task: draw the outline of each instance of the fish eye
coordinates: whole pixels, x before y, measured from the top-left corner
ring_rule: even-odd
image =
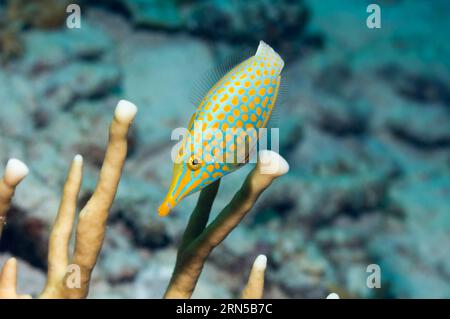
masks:
[[[188,161],[187,164],[187,165],[189,169],[194,171],[200,169],[202,165],[201,161],[197,158],[193,156],[191,156]]]

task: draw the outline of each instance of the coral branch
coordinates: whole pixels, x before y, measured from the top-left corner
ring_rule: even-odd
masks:
[[[106,221],[116,193],[127,153],[127,136],[130,125],[136,114],[137,110],[136,106],[129,102],[121,100],[117,106],[114,119],[110,129],[109,143],[101,170],[99,180],[95,190],[91,198],[80,213],[77,230],[75,250],[72,263],[80,266],[82,278],[81,281],[82,289],[74,294],[79,297],[86,297],[88,290],[89,282],[92,270],[96,263],[97,259],[104,237],[106,225]]]
[[[62,197],[58,213],[50,235],[49,243],[48,262],[48,269],[47,282],[42,295],[44,297],[57,296],[63,288],[60,286],[66,274],[69,261],[69,243],[72,233],[76,209],[77,200],[82,180],[82,172],[83,160],[81,156],[77,155],[72,162],[64,188]]]
[[[179,249],[178,254],[182,253],[187,246],[202,233],[206,226],[210,215],[211,209],[217,194],[220,184],[220,179],[211,184],[206,187],[200,194],[197,204],[192,213],[185,231],[183,235],[182,241]]]
[[[244,299],[260,299],[263,297],[264,285],[264,276],[266,268],[267,262],[267,257],[264,255],[259,255],[256,259],[251,270],[247,284],[242,293],[241,298]]]
[[[0,274],[0,299],[29,299],[33,298],[29,295],[23,295],[17,294],[16,288],[17,284],[17,260],[14,258],[9,258],[4,265],[2,270]]]
[[[11,205],[11,201],[15,191],[15,189],[20,182],[25,178],[29,171],[26,165],[20,161],[16,159],[10,159],[7,164],[5,170],[4,176],[0,181],[0,238],[2,233],[3,227],[6,222],[6,214]]]
[[[127,136],[130,125],[136,114],[137,110],[135,105],[126,101],[120,101],[116,109],[114,118],[110,128],[109,141],[97,186],[91,198],[79,214],[74,253],[72,259],[68,263],[68,244],[72,230],[76,206],[76,201],[80,187],[82,170],[82,160],[80,156],[75,157],[68,175],[58,215],[50,237],[49,268],[47,284],[41,296],[43,298],[85,298],[88,293],[91,274],[97,260],[104,238],[107,218],[117,190],[127,152]],[[68,268],[72,265],[79,268],[80,274],[79,285],[72,286],[68,284]]]
[[[208,188],[202,191],[197,205],[196,214],[192,216],[185,233],[183,243],[177,257],[177,262],[170,282],[165,294],[165,298],[190,298],[192,294],[205,262],[212,250],[225,239],[228,234],[235,228],[251,209],[260,195],[272,182],[276,178],[288,172],[289,166],[285,160],[278,154],[272,151],[264,151],[259,152],[259,159],[256,166],[247,177],[243,185],[230,202],[216,218],[213,222],[201,231],[198,229],[199,223],[193,222],[193,219],[198,219],[207,220],[209,216],[211,205],[217,191],[213,192],[213,189]],[[205,207],[202,211],[203,217],[198,216],[200,207]],[[195,239],[191,239],[191,234],[199,234]],[[206,227],[206,221],[199,224]],[[187,238],[191,241],[186,243]],[[195,230],[190,229],[195,226]]]

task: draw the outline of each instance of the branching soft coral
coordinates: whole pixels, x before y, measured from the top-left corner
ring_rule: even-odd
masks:
[[[73,229],[76,212],[76,205],[81,183],[83,161],[81,156],[77,155],[72,162],[65,185],[57,217],[51,231],[49,245],[47,283],[39,298],[84,298],[88,295],[90,278],[98,257],[104,238],[107,218],[116,193],[127,152],[127,136],[129,128],[135,116],[137,109],[135,105],[126,101],[120,101],[116,109],[113,121],[110,128],[109,141],[99,178],[98,183],[92,196],[78,216],[78,224],[76,230],[75,248],[72,256],[69,251],[69,243]],[[28,172],[25,165],[16,160],[10,160],[5,171],[5,176],[0,184],[0,216],[5,220],[6,212],[10,205],[15,188]],[[16,263],[15,259],[11,259],[4,265],[0,279],[0,298],[22,298],[23,296],[15,294]],[[71,270],[79,268],[79,283],[74,285],[68,281]]]
[[[165,294],[165,298],[190,298],[192,294],[207,258],[215,247],[221,243],[227,236],[241,221],[251,209],[262,192],[269,187],[273,180],[289,171],[288,163],[277,153],[265,150],[260,152],[257,164],[247,177],[243,185],[230,202],[209,225],[207,225],[213,203],[219,187],[219,180],[202,190],[195,208],[190,218],[179,248],[175,268],[169,285]],[[251,273],[249,282],[242,295],[243,298],[260,298],[262,294],[265,265],[265,260],[261,257],[255,264]]]
[[[110,129],[109,142],[97,185],[93,195],[79,214],[76,229],[75,247],[72,255],[69,250],[69,242],[73,231],[78,197],[82,180],[83,160],[80,155],[75,156],[67,176],[58,213],[50,235],[49,245],[47,282],[40,298],[84,298],[88,295],[91,273],[97,261],[104,238],[107,218],[116,193],[127,152],[127,133],[138,109],[130,102],[122,101],[118,104]],[[208,226],[208,221],[213,203],[219,189],[219,181],[210,185],[201,192],[198,202],[190,218],[180,246],[174,271],[164,298],[189,298],[192,294],[207,258],[215,247],[221,243],[249,212],[262,192],[270,186],[274,179],[286,173],[289,169],[287,162],[277,153],[270,151],[261,151],[257,165],[249,174],[242,186],[230,202]],[[0,217],[4,223],[16,187],[28,172],[27,167],[18,160],[12,159],[7,164],[4,177],[0,182]],[[263,298],[264,275],[267,259],[263,254],[256,258],[241,297],[245,299]],[[6,262],[0,275],[0,298],[29,298],[30,296],[17,294],[16,289],[17,261],[12,257]],[[78,284],[71,283],[71,270],[79,270]],[[0,236],[3,224],[0,222]]]

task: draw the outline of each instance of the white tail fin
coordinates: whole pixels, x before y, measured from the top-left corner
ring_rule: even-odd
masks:
[[[256,56],[261,56],[269,58],[269,59],[278,64],[277,69],[278,69],[278,73],[280,73],[284,66],[284,62],[283,60],[278,53],[274,51],[272,47],[271,47],[263,41],[260,41],[257,51],[255,55]]]

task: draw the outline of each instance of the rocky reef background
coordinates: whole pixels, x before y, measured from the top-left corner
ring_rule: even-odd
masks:
[[[366,28],[368,1],[234,0],[128,0],[82,1],[82,28],[65,28],[65,7],[70,1],[56,0],[34,1],[0,1],[0,163],[14,156],[28,163],[32,173],[19,188],[0,246],[0,262],[10,254],[20,257],[19,286],[25,292],[38,293],[45,280],[47,238],[56,213],[66,169],[75,153],[82,153],[87,163],[82,201],[93,191],[96,174],[103,157],[108,123],[117,100],[124,97],[139,105],[139,114],[130,141],[132,146],[110,220],[104,247],[94,275],[90,298],[161,298],[175,263],[176,248],[197,195],[185,199],[168,218],[157,218],[156,210],[169,185],[172,166],[170,157],[172,128],[185,126],[194,108],[189,101],[194,83],[201,75],[228,56],[254,50],[261,38],[275,47],[286,60],[284,79],[287,89],[279,113],[281,154],[288,159],[292,170],[268,189],[247,219],[211,254],[193,297],[220,298],[237,297],[256,254],[265,253],[269,257],[266,298],[324,298],[331,290],[350,297],[373,298],[398,298],[439,297],[450,298],[450,46],[450,1],[378,0],[382,14],[382,29]],[[232,196],[250,168],[246,167],[224,178],[214,211],[220,209]],[[366,266],[375,263],[381,266],[382,288],[368,290]]]

